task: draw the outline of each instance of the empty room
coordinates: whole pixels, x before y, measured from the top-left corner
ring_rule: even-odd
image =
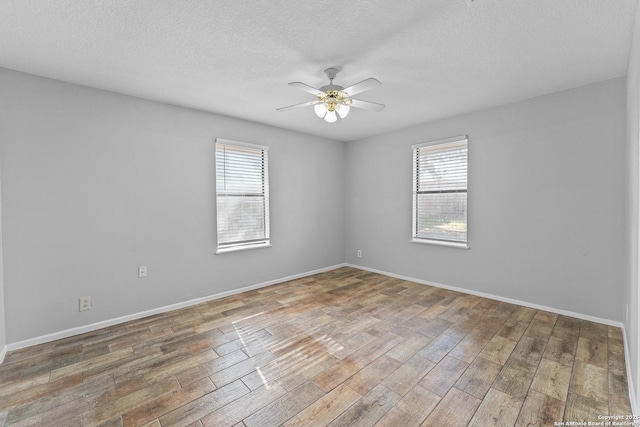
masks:
[[[640,426],[639,258],[640,226],[640,18],[637,0],[563,0],[253,1],[0,0],[0,427],[423,426]]]

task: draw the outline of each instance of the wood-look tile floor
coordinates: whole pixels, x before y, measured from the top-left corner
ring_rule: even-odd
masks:
[[[601,415],[630,415],[622,336],[618,328],[396,279],[351,268],[340,269],[13,352],[0,367],[0,426],[97,426],[106,427],[129,426],[338,426],[553,426],[556,421],[598,421]]]

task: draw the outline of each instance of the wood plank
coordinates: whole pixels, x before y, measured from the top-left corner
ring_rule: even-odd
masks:
[[[364,368],[357,372],[343,383],[348,386],[361,395],[366,395],[387,377],[392,374],[401,366],[404,366],[399,361],[386,355],[382,355]]]
[[[450,389],[470,365],[465,362],[449,356],[447,356],[419,381],[419,385],[441,397],[445,396],[449,391]]]
[[[117,383],[121,382],[125,382],[135,377],[142,376],[157,369],[170,365],[179,360],[187,359],[191,354],[185,349],[168,354],[159,353],[154,355],[154,348],[149,348],[148,350],[140,353],[142,356],[136,360],[135,355],[132,355],[132,358],[125,358],[116,366],[112,367],[107,371],[103,371],[101,367],[96,371],[93,369],[84,373],[85,376],[92,375],[99,371],[101,375],[107,372],[111,372]]]
[[[586,422],[591,421],[598,421],[598,415],[608,414],[608,404],[605,402],[585,397],[576,393],[569,393],[565,406],[564,419],[568,421],[582,421]]]
[[[571,379],[571,387],[570,392],[579,394],[587,398],[591,398],[598,401],[607,401],[609,392],[608,383],[608,374],[607,370],[594,365],[589,364],[576,359],[573,369],[573,373]]]
[[[563,420],[564,406],[564,402],[561,401],[534,390],[530,390],[521,409],[520,413],[514,427],[543,427],[556,425]],[[576,421],[577,419],[566,418],[570,420]]]
[[[365,346],[376,340],[375,336],[365,331],[361,331],[341,340],[337,336],[332,336],[333,341],[338,345],[327,348],[327,352],[338,359],[343,359]]]
[[[439,317],[428,322],[425,326],[415,331],[427,337],[432,339],[437,337],[450,327],[452,326],[454,322],[448,321]]]
[[[325,358],[326,354],[323,350],[322,346],[316,345],[301,348],[297,351],[293,351],[282,355],[273,360],[258,367],[253,371],[242,377],[242,380],[249,389],[253,390],[264,385],[270,384],[282,377],[288,374],[298,371],[304,367],[312,364]]]
[[[395,314],[395,316],[399,318],[404,320],[408,320],[426,309],[424,306],[417,304],[412,304],[414,305],[409,305],[400,311]]]
[[[346,385],[342,384],[309,406],[284,424],[285,427],[294,427],[301,426],[310,427],[327,425],[362,397]]]
[[[610,395],[615,395],[628,396],[629,392],[627,382],[626,370],[621,370],[616,367],[610,367],[608,371],[608,386]]]
[[[425,348],[432,340],[424,335],[412,332],[406,336],[404,340],[387,352],[386,355],[395,359],[401,362],[405,362],[415,355],[419,351]]]
[[[598,323],[585,320],[581,320],[580,335],[581,338],[591,339],[600,341],[606,343],[608,336],[608,326],[603,324]]]
[[[264,385],[258,388],[228,404],[212,412],[200,419],[204,427],[211,427],[226,426],[238,423],[249,416],[254,412],[262,408],[287,393],[285,389],[279,385],[269,386]]]
[[[52,370],[50,376],[50,381],[54,381],[63,377],[66,376],[74,375],[101,365],[112,365],[119,360],[125,358],[133,353],[133,349],[130,347],[110,353],[109,353],[80,362],[57,369]]]
[[[295,371],[287,374],[277,380],[278,383],[283,386],[286,390],[291,391],[298,387],[322,372],[330,368],[336,364],[338,360],[329,354],[325,354],[323,357],[315,359],[312,362],[300,367]]]
[[[499,330],[497,335],[506,338],[510,339],[514,341],[519,341],[528,327],[529,323],[522,321],[516,320],[512,317],[507,320],[500,330]]]
[[[330,427],[349,427],[359,425],[363,426],[367,425],[372,426],[378,421],[401,399],[397,394],[380,384],[370,391],[329,424]]]
[[[434,339],[426,346],[421,350],[417,354],[424,358],[432,361],[436,363],[440,362],[459,342],[461,338],[454,337],[446,334],[443,334]]]
[[[512,353],[511,357],[528,363],[534,365],[538,365],[546,347],[546,341],[525,336],[523,336],[518,343]]]
[[[249,390],[239,379],[225,386],[192,401],[187,404],[177,408],[159,418],[160,424],[163,426],[185,427],[218,409],[249,393]]]
[[[487,427],[491,426],[496,427],[510,427],[514,425],[520,412],[523,400],[501,392],[492,388],[489,391],[471,420],[467,426]]]
[[[181,386],[184,386],[209,376],[217,372],[230,367],[237,363],[248,359],[248,357],[241,349],[223,356],[219,357],[198,365],[194,363],[191,365],[196,365],[186,370],[176,373],[175,377],[180,382]]]
[[[542,359],[539,366],[532,384],[531,388],[561,401],[566,401],[569,385],[571,378],[571,367],[555,362],[546,359]]]
[[[337,363],[314,377],[313,380],[315,384],[327,393],[345,381],[361,369],[360,364],[356,363],[353,359],[349,358]]]
[[[47,373],[33,377],[24,379],[18,378],[12,381],[4,381],[0,390],[0,398],[5,396],[9,394],[13,394],[24,390],[28,390],[36,386],[48,383],[50,374],[47,371]]]
[[[568,366],[572,366],[575,357],[578,340],[578,336],[567,336],[567,335],[560,337],[552,335],[548,340],[547,345],[543,354],[543,358],[557,362]]]
[[[491,387],[517,398],[524,399],[529,391],[532,382],[538,367],[514,358],[509,358]]]
[[[281,397],[250,415],[243,420],[246,427],[278,427],[326,394],[312,382],[308,381],[292,391]]]
[[[98,425],[97,427],[123,427],[122,420],[120,416],[117,416]],[[78,423],[77,426],[79,427],[83,424],[81,418],[78,418],[79,425]],[[73,427],[73,425],[72,424],[68,424],[68,420],[64,427]]]
[[[222,387],[235,381],[254,371],[259,367],[268,363],[277,358],[275,354],[268,352],[264,352],[254,357],[247,359],[215,372],[209,376],[214,383],[218,388]]]
[[[444,426],[448,425],[455,426],[462,426],[467,425],[476,411],[480,404],[481,400],[465,392],[453,387],[447,394],[438,404],[431,413],[421,425],[426,427],[431,426]]]
[[[209,364],[220,356],[212,350],[206,350],[208,351],[201,352],[184,359],[178,360],[172,363],[144,374],[144,377],[148,383],[152,383],[175,377],[180,374],[191,369],[194,365]]]
[[[433,362],[418,355],[416,355],[400,366],[388,376],[382,380],[382,384],[396,393],[400,396],[403,396],[425,376],[436,364]]]
[[[410,390],[407,394],[376,423],[376,427],[387,427],[410,426],[419,425],[438,404],[441,398],[437,395],[417,385]]]
[[[28,419],[38,414],[42,415],[47,414],[47,421],[56,421],[60,416],[51,416],[51,412],[56,413],[61,410],[66,410],[70,414],[64,414],[68,418],[82,414],[83,411],[90,409],[90,402],[75,402],[79,396],[87,395],[88,401],[92,399],[97,398],[114,384],[112,376],[103,376],[101,377],[92,379],[85,383],[77,383],[67,388],[59,390],[55,393],[49,393],[41,395],[35,395],[36,397],[33,401],[25,402],[9,410],[6,416],[6,424],[11,425],[22,420]]]
[[[588,339],[581,336],[578,341],[575,358],[580,361],[606,369],[608,365],[608,354],[607,343],[596,339]]]
[[[350,357],[359,365],[363,367],[382,355],[403,341],[403,337],[397,335],[391,332],[387,332],[372,342],[353,353]]]
[[[468,363],[472,363],[474,360],[484,348],[491,339],[491,336],[487,336],[481,329],[475,329],[464,337],[448,354]]]
[[[201,397],[215,390],[215,385],[206,377],[178,389],[154,399],[149,400],[122,414],[122,422],[124,427],[134,426],[135,427],[152,421],[168,413],[174,409]]]
[[[154,399],[164,394],[169,393],[180,388],[178,383],[175,379],[172,379],[157,383],[150,387],[139,390],[100,406],[83,414],[83,426],[96,426],[103,422],[120,415],[134,408],[144,401]]]
[[[62,377],[56,381],[52,381],[47,383],[37,385],[29,389],[23,390],[13,394],[6,393],[3,397],[0,398],[0,408],[9,409],[20,405],[27,404],[48,395],[61,392],[61,391],[75,386],[82,383],[82,374],[74,374],[76,375]]]
[[[516,346],[517,342],[507,338],[496,335],[489,342],[484,349],[480,352],[479,356],[485,359],[500,365],[504,365]]]
[[[632,408],[629,400],[628,395],[609,395],[608,401],[609,407],[609,414],[633,414]]]
[[[502,368],[501,366],[478,356],[474,361],[461,376],[455,384],[455,387],[479,399],[483,398],[500,372]]]

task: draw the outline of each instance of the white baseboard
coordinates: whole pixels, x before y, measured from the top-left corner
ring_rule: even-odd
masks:
[[[346,264],[339,264],[324,268],[289,276],[260,283],[191,300],[178,303],[120,317],[77,327],[42,336],[29,339],[18,342],[7,344],[0,354],[0,363],[2,363],[7,352],[12,351],[69,337],[130,321],[183,308],[241,293],[244,292],[269,286],[329,271],[346,266]]]
[[[509,298],[472,290],[437,283],[379,270],[352,264],[346,264],[346,266],[400,279],[414,282],[467,294],[478,296],[485,298],[545,311],[589,321],[622,328],[624,324],[621,322],[597,317],[555,308],[531,303],[524,301]]]
[[[633,415],[638,415],[638,405],[637,405],[635,389],[632,376],[630,375],[631,371],[630,358],[626,329],[623,323],[622,330],[623,334],[624,350],[625,362],[626,366],[627,378],[627,384],[629,395],[629,397]]]

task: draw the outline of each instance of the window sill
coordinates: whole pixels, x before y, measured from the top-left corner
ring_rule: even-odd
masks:
[[[467,243],[435,240],[427,239],[412,239],[410,243],[415,243],[432,245],[449,247],[461,249],[470,249]]]
[[[216,255],[221,254],[235,252],[255,249],[266,248],[273,246],[267,242],[263,243],[254,244],[248,245],[241,245],[222,248],[218,248],[215,253]]]

